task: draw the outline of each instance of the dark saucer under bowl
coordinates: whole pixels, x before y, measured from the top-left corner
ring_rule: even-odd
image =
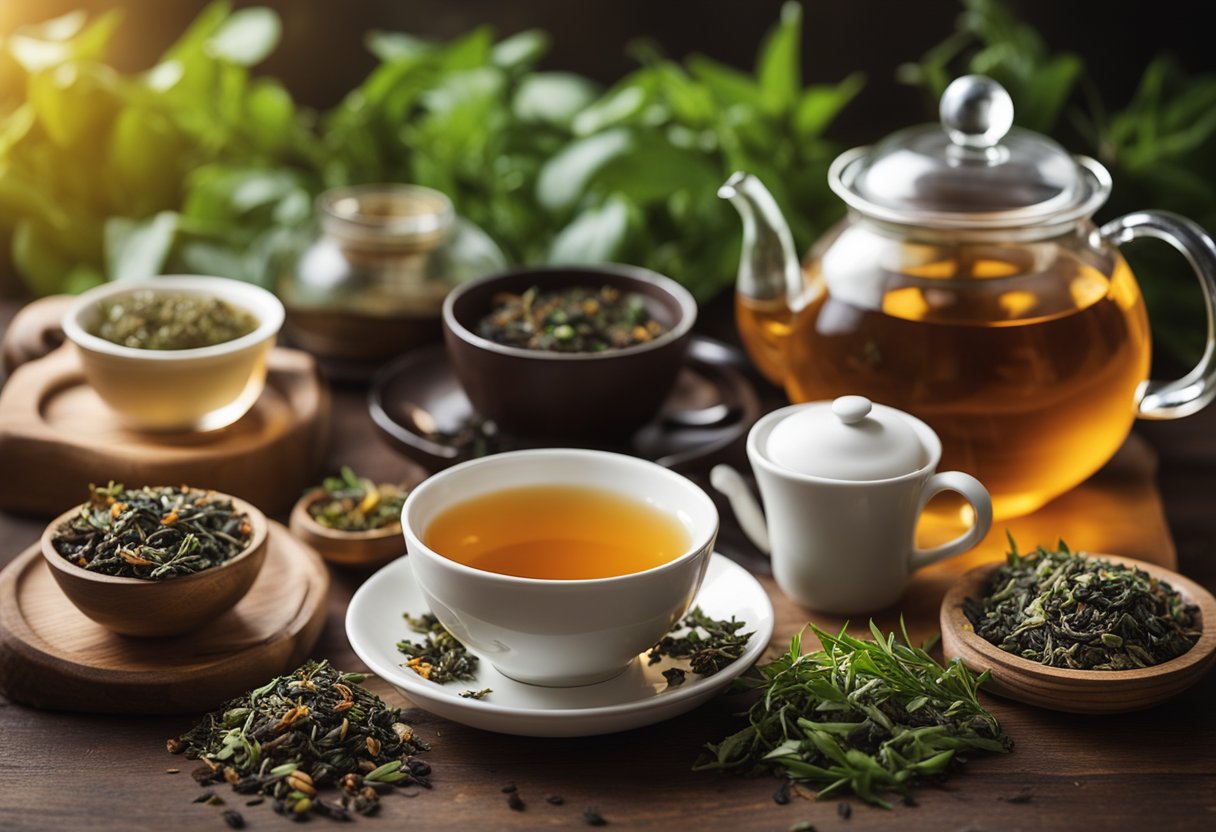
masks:
[[[480,455],[527,448],[562,446],[614,451],[650,459],[672,469],[712,455],[744,436],[762,411],[756,390],[744,374],[745,359],[736,349],[707,338],[693,336],[671,392],[654,418],[627,436],[574,439],[567,437],[519,436],[503,431],[477,414],[454,371],[446,351],[440,345],[420,348],[383,367],[369,388],[369,411],[378,431],[391,445],[433,472]]]

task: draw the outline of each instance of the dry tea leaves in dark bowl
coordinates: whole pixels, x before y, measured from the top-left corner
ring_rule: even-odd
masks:
[[[100,304],[101,319],[92,334],[118,345],[137,349],[174,350],[201,348],[228,342],[253,332],[258,326],[258,320],[249,312],[215,297],[193,294],[173,294],[149,291],[139,291],[121,297],[103,300]]]
[[[333,530],[358,532],[375,530],[399,524],[401,511],[409,492],[392,484],[377,484],[368,478],[360,477],[348,466],[342,466],[339,477],[327,477],[322,484],[323,495],[308,506],[309,515],[319,524]]]
[[[802,655],[800,635],[793,638],[788,653],[759,668],[761,680],[738,680],[743,686],[760,690],[760,696],[748,712],[749,726],[708,748],[695,768],[735,774],[772,774],[817,786],[817,800],[851,791],[871,804],[889,808],[883,792],[905,794],[922,778],[944,774],[970,752],[1006,752],[1013,746],[994,717],[978,703],[977,692],[989,674],[974,675],[956,659],[942,667],[922,648],[912,647],[904,630],[904,644],[882,634],[871,621],[872,641],[823,631],[811,625],[824,649]]]
[[[429,787],[430,766],[414,756],[430,749],[401,718],[400,710],[386,705],[379,697],[361,687],[364,674],[339,672],[326,661],[310,661],[291,673],[226,703],[181,737],[166,741],[167,750],[204,762],[194,775],[200,785],[227,782],[240,794],[269,796],[276,812],[301,818],[315,814],[347,821],[352,813],[371,814],[379,808],[379,796],[397,786],[417,785]],[[342,792],[337,802],[327,801],[317,793],[329,785]]]
[[[112,576],[157,580],[196,573],[226,562],[242,552],[250,543],[252,530],[247,516],[237,511],[232,502],[209,491],[184,487],[147,487],[130,490],[111,482],[106,488],[90,486],[90,498],[75,515],[56,531],[51,546],[65,559],[86,570]]]
[[[1041,547],[1026,555],[1020,555],[1012,538],[1006,563],[994,571],[986,583],[982,599],[965,598],[962,609],[978,635],[1007,652],[1047,666],[1083,670],[1126,670],[1157,665],[1187,653],[1199,638],[1197,606],[1187,603],[1170,584],[1134,567],[1071,552],[1062,540],[1054,552]]]
[[[578,286],[542,292],[535,286],[518,295],[506,293],[495,296],[493,311],[479,322],[478,335],[503,345],[527,349],[563,352],[599,352],[630,347],[650,342],[670,329],[653,318],[642,295],[607,286],[597,289]]]

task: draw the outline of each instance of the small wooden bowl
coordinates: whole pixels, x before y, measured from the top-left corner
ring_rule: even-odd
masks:
[[[252,532],[249,546],[233,558],[217,566],[189,575],[162,580],[152,580],[104,575],[81,568],[60,555],[51,544],[56,531],[79,511],[80,505],[59,516],[48,525],[41,538],[41,551],[54,579],[69,600],[85,615],[110,630],[123,635],[153,637],[180,635],[201,628],[235,605],[249,590],[263,565],[267,549],[268,523],[263,513],[247,502],[228,495],[215,495],[232,501],[236,510],[248,517]]]
[[[1186,602],[1198,606],[1200,637],[1188,652],[1172,660],[1148,668],[1114,671],[1076,670],[1045,666],[1005,651],[976,634],[962,607],[965,598],[981,598],[986,580],[1003,562],[982,565],[966,572],[944,597],[940,612],[943,652],[948,659],[958,657],[973,673],[991,669],[991,679],[983,689],[1003,697],[1057,711],[1105,714],[1123,713],[1150,707],[1173,697],[1200,679],[1216,659],[1216,623],[1216,600],[1207,590],[1182,575],[1144,561],[1109,555],[1090,556],[1138,568],[1171,585]]]
[[[289,529],[297,538],[313,547],[327,562],[343,566],[379,566],[405,554],[405,541],[399,522],[380,529],[366,531],[346,531],[328,528],[317,522],[309,512],[309,507],[324,497],[324,490],[319,488],[308,492],[296,502],[289,519]]]

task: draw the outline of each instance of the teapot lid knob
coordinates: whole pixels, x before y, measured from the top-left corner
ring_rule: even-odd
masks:
[[[991,78],[981,75],[966,75],[956,79],[947,87],[941,98],[939,109],[941,123],[953,144],[965,147],[981,149],[994,147],[1003,139],[1012,126],[1014,114],[1012,99],[1004,87]]]
[[[855,424],[866,418],[872,410],[872,402],[867,398],[855,395],[849,395],[836,398],[832,404],[832,412],[845,424]]]

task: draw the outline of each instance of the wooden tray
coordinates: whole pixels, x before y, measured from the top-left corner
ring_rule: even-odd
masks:
[[[66,345],[16,368],[0,393],[0,491],[0,509],[54,515],[87,498],[89,483],[121,482],[131,486],[182,484],[218,490],[246,499],[268,513],[284,512],[310,483],[326,448],[330,399],[309,355],[295,350],[275,349],[270,355],[266,390],[246,415],[229,427],[206,433],[161,434],[140,432],[125,426],[86,383],[73,346]]]
[[[326,621],[329,571],[314,550],[293,538],[281,524],[270,521],[269,549],[262,571],[245,598],[206,629],[179,637],[152,639],[131,638],[115,634],[78,612],[56,585],[35,543],[0,573],[0,693],[14,701],[40,708],[105,713],[160,714],[204,711],[299,665],[313,647]]]

